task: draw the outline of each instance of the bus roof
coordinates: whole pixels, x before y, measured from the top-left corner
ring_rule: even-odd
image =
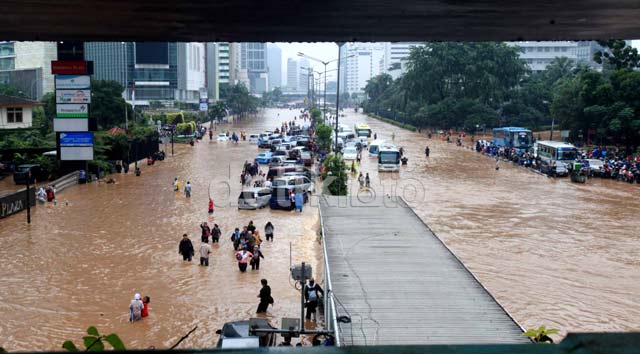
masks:
[[[531,132],[531,130],[525,128],[519,127],[500,127],[498,128],[494,128],[493,131],[500,131],[519,132]]]
[[[379,152],[399,152],[398,148],[394,145],[382,145],[379,150]]]
[[[544,145],[556,148],[577,148],[573,145],[568,143],[553,141],[537,141],[537,144],[540,145]]]
[[[369,128],[368,124],[363,123],[361,124],[356,124],[356,127],[359,129],[369,129]]]

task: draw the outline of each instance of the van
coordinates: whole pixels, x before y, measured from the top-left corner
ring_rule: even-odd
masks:
[[[292,199],[292,193],[303,193],[304,204],[308,202],[308,193],[297,187],[286,185],[288,186],[283,186],[272,188],[272,192],[271,197],[269,203],[271,209],[282,209],[293,210],[295,207],[295,203]]]
[[[271,189],[267,188],[259,187],[254,188],[250,188],[243,190],[240,194],[238,198],[238,209],[247,209],[251,210],[260,209],[268,205],[271,195]]]
[[[258,143],[260,136],[261,135],[255,134],[250,134],[248,139],[250,144],[258,144]]]
[[[368,147],[368,152],[370,157],[377,157],[381,146],[385,144],[385,141],[383,140],[374,140]]]

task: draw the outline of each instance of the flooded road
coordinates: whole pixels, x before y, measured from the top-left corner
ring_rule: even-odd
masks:
[[[241,189],[239,178],[244,160],[253,160],[259,148],[248,143],[217,143],[207,138],[195,146],[175,145],[175,155],[153,166],[141,166],[142,176],[115,174],[116,185],[99,184],[79,185],[59,193],[57,206],[38,206],[32,211],[32,226],[26,226],[24,213],[0,221],[0,345],[9,350],[58,350],[64,340],[72,339],[79,344],[88,326],[95,325],[102,333],[118,333],[128,348],[168,348],[196,325],[199,329],[181,344],[181,348],[214,347],[218,337],[215,333],[225,321],[242,320],[255,316],[261,277],[268,280],[276,303],[268,311],[277,326],[281,317],[298,317],[300,312],[300,293],[295,290],[289,274],[290,242],[294,264],[304,261],[313,265],[315,274],[320,274],[321,247],[317,240],[318,210],[305,208],[303,214],[265,209],[254,211],[238,211],[235,203]],[[259,272],[239,273],[229,237],[234,228],[248,224],[252,219],[264,237],[264,226],[270,220],[275,226],[274,242],[264,242],[264,255]],[[222,230],[221,243],[215,245],[209,268],[198,266],[197,251],[200,245],[200,224],[204,221],[218,224]],[[249,118],[235,125],[232,130],[250,133],[275,128],[285,119],[292,119],[297,111],[267,111],[266,117]],[[128,305],[135,292],[151,296],[150,317],[134,324],[128,323]],[[184,263],[178,253],[178,245],[183,233],[188,233],[197,252],[192,264]],[[175,176],[193,185],[192,199],[187,200],[182,193],[174,193],[172,185]],[[207,214],[209,186],[216,205],[215,216],[211,219]],[[170,146],[162,147],[170,155]]]
[[[593,178],[583,185],[571,183],[568,178],[552,179],[507,163],[501,163],[499,172],[495,170],[495,160],[470,150],[405,130],[351,111],[342,119],[344,123],[367,122],[380,139],[391,141],[391,133],[395,134],[395,144],[403,147],[409,163],[398,173],[377,173],[376,159],[364,156],[361,172],[369,172],[375,193],[402,195],[422,218],[470,269],[515,319],[524,327],[546,325],[566,331],[640,331],[640,217],[640,185]],[[432,150],[428,161],[424,155],[424,147],[428,144]],[[357,191],[357,182],[354,177],[351,181],[352,192]]]
[[[242,163],[258,154],[255,145],[208,142],[208,138],[194,147],[176,145],[176,156],[150,167],[142,166],[142,177],[115,175],[118,185],[93,184],[73,187],[58,194],[58,206],[35,207],[32,226],[26,226],[23,213],[0,221],[0,345],[10,350],[57,350],[65,339],[80,340],[87,327],[95,324],[102,333],[117,332],[130,348],[167,348],[197,324],[198,330],[180,346],[185,348],[214,347],[217,339],[215,332],[225,321],[250,318],[255,312],[261,277],[269,280],[276,306],[268,308],[271,318],[299,316],[299,296],[289,279],[289,241],[293,246],[293,263],[311,262],[318,275],[321,247],[316,241],[318,224],[317,209],[306,207],[302,214],[268,210],[239,211],[233,205],[240,190],[239,176]],[[398,173],[378,175],[376,161],[365,156],[360,170],[370,173],[375,193],[401,194],[520,324],[527,328],[544,324],[566,331],[640,331],[640,218],[640,186],[595,179],[584,185],[571,184],[568,179],[551,179],[503,162],[498,172],[491,158],[353,113],[347,113],[344,123],[367,122],[380,138],[390,138],[393,131],[396,145],[403,146],[410,163]],[[276,226],[275,242],[264,244],[265,258],[259,273],[239,273],[228,237],[234,228],[247,224],[251,219],[262,230],[269,219]],[[210,268],[183,263],[177,252],[180,236],[187,231],[197,249],[199,245],[199,224],[206,220],[209,185],[216,204],[215,221],[222,230],[221,244],[215,246]],[[297,111],[267,110],[264,117],[249,118],[231,129],[251,133],[273,128]],[[151,296],[150,317],[133,325],[128,322],[127,306],[135,292]],[[193,183],[193,197],[189,200],[171,190],[175,176]],[[426,143],[431,146],[431,157],[426,161],[423,152]],[[351,179],[352,192],[357,193],[357,180]]]

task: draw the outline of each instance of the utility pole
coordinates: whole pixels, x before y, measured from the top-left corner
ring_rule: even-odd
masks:
[[[30,180],[32,176],[31,171],[29,170],[27,175],[26,192],[27,215],[27,224],[30,224],[31,220],[30,207]]]
[[[335,151],[338,152],[338,138],[339,130],[338,126],[339,122],[339,107],[340,85],[340,77],[341,55],[341,48],[344,42],[337,42],[338,48],[337,71],[337,79],[336,102],[336,111],[335,134]]]

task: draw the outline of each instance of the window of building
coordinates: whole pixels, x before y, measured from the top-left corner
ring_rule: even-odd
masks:
[[[15,107],[11,107],[7,108],[7,122],[10,123],[22,123],[23,121],[23,114],[22,110],[24,110],[20,107],[14,108]]]
[[[567,50],[566,46],[565,48],[564,46],[562,49],[562,52],[566,52]]]
[[[544,50],[545,52],[549,52],[550,50],[550,48],[549,47],[545,47]]]
[[[537,52],[542,52],[543,50],[543,48],[541,47],[537,47]]]

